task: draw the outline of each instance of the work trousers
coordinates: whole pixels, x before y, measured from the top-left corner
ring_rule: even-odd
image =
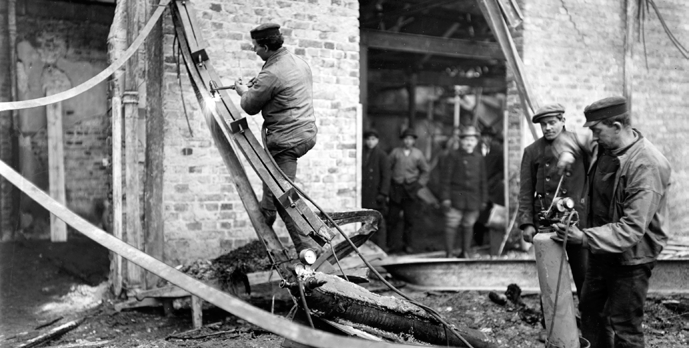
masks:
[[[319,248],[318,244],[314,241],[305,233],[298,228],[292,219],[281,205],[265,183],[263,183],[263,192],[262,199],[260,203],[262,213],[266,219],[268,225],[272,226],[276,220],[276,215],[279,214],[285,225],[298,253],[302,250],[308,248]],[[271,153],[277,165],[291,181],[295,181],[297,168],[297,160],[311,149],[315,144],[315,138],[295,147],[277,151],[271,148]]]
[[[391,196],[388,213],[387,236],[387,245],[390,253],[397,253],[405,251],[411,251],[412,237],[420,208],[420,204],[417,198],[413,196],[405,185],[393,182],[391,185]],[[400,213],[403,213],[403,218],[404,226],[401,235],[397,225],[399,219]]]
[[[451,257],[454,249],[456,236],[458,228],[461,226],[461,239],[462,253],[465,257],[469,257],[470,255],[471,244],[473,239],[473,233],[474,225],[478,219],[480,211],[478,210],[461,210],[451,207],[445,212],[445,235],[447,256]]]
[[[642,323],[644,312],[644,306],[649,284],[649,279],[656,262],[647,263],[638,265],[625,266],[609,262],[610,255],[602,256],[589,254],[589,264],[587,271],[579,306],[582,322],[582,334],[591,344],[591,348],[644,348],[644,335],[642,329]]]

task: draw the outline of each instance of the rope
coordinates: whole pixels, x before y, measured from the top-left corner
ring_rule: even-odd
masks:
[[[151,17],[136,39],[126,51],[123,56],[118,59],[107,68],[95,76],[81,84],[68,90],[48,96],[29,100],[0,103],[0,111],[23,109],[48,105],[59,102],[76,96],[94,87],[103,81],[121,67],[138,49],[150,33],[156,23],[163,13],[170,0],[162,0]]]

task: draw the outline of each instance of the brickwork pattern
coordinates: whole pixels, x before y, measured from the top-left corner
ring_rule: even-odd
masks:
[[[583,109],[593,101],[609,96],[623,94],[625,15],[624,2],[609,0],[595,2],[571,0],[552,1],[544,0],[525,0],[520,2],[525,18],[523,29],[523,56],[527,76],[533,88],[537,103],[561,102],[566,108],[567,125],[571,129],[583,130]],[[633,124],[660,149],[671,162],[673,169],[673,177],[669,200],[670,207],[671,235],[689,237],[689,229],[684,228],[689,221],[686,211],[689,204],[688,164],[684,160],[689,150],[685,140],[689,124],[686,113],[689,103],[684,96],[689,92],[689,61],[683,59],[666,36],[655,14],[649,14],[645,23],[648,64],[647,70],[642,44],[634,42]],[[657,4],[669,27],[685,46],[689,43],[689,27],[683,19],[689,12],[689,3],[681,0],[669,0]],[[516,89],[510,88],[511,120],[521,116]],[[517,144],[511,144],[510,169],[517,167],[521,157],[512,156],[518,149]],[[517,123],[511,121],[511,131],[518,129]]]
[[[252,50],[249,31],[260,23],[275,22],[281,25],[287,49],[306,60],[312,68],[314,80],[314,103],[319,133],[316,147],[300,159],[296,182],[326,210],[347,210],[356,207],[356,112],[359,101],[359,53],[358,0],[316,0],[300,1],[246,0],[218,1],[200,0],[194,2],[198,23],[209,46],[207,50],[213,65],[221,77],[220,85],[230,85],[238,76],[247,81],[258,73],[263,63]],[[182,94],[176,74],[175,57],[172,53],[173,33],[170,17],[164,22],[166,74],[164,78],[165,154],[164,202],[165,208],[165,260],[172,263],[216,256],[242,245],[256,236],[232,181],[215,147],[187,78],[182,67]],[[258,197],[262,194],[260,180],[249,166],[244,165]],[[262,117],[249,115],[249,124],[254,134],[259,134]],[[182,101],[186,104],[193,137],[187,126]],[[282,238],[287,234],[279,221],[276,227]],[[234,104],[238,105],[239,98],[230,90]]]

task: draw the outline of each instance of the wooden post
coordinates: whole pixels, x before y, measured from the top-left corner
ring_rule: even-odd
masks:
[[[122,100],[124,107],[124,122],[125,128],[124,132],[125,142],[125,169],[126,225],[125,241],[139,250],[143,250],[143,242],[141,218],[140,198],[141,190],[138,159],[139,98],[138,91],[140,81],[138,59],[139,53],[135,53],[127,62],[125,76],[125,88]],[[127,46],[131,45],[140,31],[140,19],[142,15],[142,4],[137,0],[127,0],[126,16],[127,20]],[[141,268],[131,262],[127,262],[127,271],[126,280],[128,285],[133,288],[140,287],[143,282],[143,272]]]
[[[418,75],[416,72],[412,72],[409,76],[407,88],[408,92],[408,106],[409,128],[412,130],[415,124],[416,108],[415,100],[416,98],[416,88]]]
[[[455,87],[454,108],[454,119],[453,124],[454,128],[455,128],[459,127],[460,123],[460,100],[459,89],[456,85]]]
[[[632,113],[633,78],[634,68],[634,57],[633,53],[634,49],[634,33],[635,21],[637,10],[637,0],[626,0],[626,32],[624,48],[625,49],[624,56],[624,79],[623,92],[626,99],[630,116]]]
[[[193,295],[191,297],[192,320],[193,324],[193,328],[196,329],[203,327],[202,312],[203,299]]]
[[[58,102],[47,106],[46,113],[47,119],[49,174],[49,193],[55,200],[64,205],[66,204],[64,161],[64,146],[63,133],[62,110],[62,103]],[[62,242],[67,241],[67,230],[65,222],[51,214],[51,242]],[[55,94],[55,91],[48,90],[47,95]]]
[[[163,45],[162,22],[159,21],[146,39],[146,50],[148,65],[146,71],[146,135],[145,158],[144,199],[144,251],[151,256],[159,260],[163,260],[164,246],[163,196],[164,154],[164,135],[165,129],[162,102],[163,71],[164,67],[163,58]],[[145,279],[145,289],[155,288],[159,278],[150,272],[146,272]],[[158,0],[149,0],[149,3],[158,4]]]

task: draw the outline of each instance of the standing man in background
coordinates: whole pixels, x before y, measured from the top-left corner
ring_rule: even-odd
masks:
[[[279,167],[291,181],[296,180],[297,160],[315,146],[317,132],[313,104],[313,86],[311,69],[304,60],[294,55],[282,46],[284,41],[278,24],[264,23],[250,31],[254,51],[265,63],[257,77],[253,79],[249,85],[244,85],[241,80],[235,81],[235,90],[241,97],[240,105],[247,114],[254,115],[260,112],[264,119],[262,132],[264,145]],[[276,221],[277,209],[286,226],[297,252],[307,248],[318,248],[318,244],[299,230],[264,183],[261,210],[270,226]]]
[[[458,227],[461,225],[461,239],[462,251],[459,258],[472,258],[471,246],[473,239],[474,226],[479,216],[480,210],[484,208],[488,199],[487,188],[487,179],[484,159],[477,147],[480,134],[474,126],[468,126],[459,134],[460,142],[460,149],[451,152],[446,158],[446,163],[442,166],[443,170],[441,174],[441,191],[442,205],[445,212],[445,223],[446,257],[452,257]]]
[[[386,153],[378,146],[379,140],[379,135],[376,130],[372,129],[364,132],[365,147],[363,151],[362,172],[362,208],[373,209],[379,211],[384,218],[387,214],[387,199],[390,187],[391,173],[390,167]],[[370,238],[373,242],[384,250],[387,250],[387,239],[385,218],[380,220],[377,232]]]
[[[579,306],[582,317],[582,336],[591,342],[591,348],[623,347],[640,348],[645,346],[642,324],[645,302],[651,274],[659,256],[667,241],[669,213],[667,203],[667,193],[670,185],[671,169],[668,161],[653,144],[631,125],[631,118],[626,99],[622,97],[610,97],[595,102],[585,108],[586,126],[593,132],[586,137],[557,139],[554,146],[559,156],[558,166],[561,170],[570,169],[582,152],[594,155],[588,174],[590,185],[588,192],[588,228],[568,227],[560,224],[556,226],[558,237],[563,238],[568,234],[568,243],[580,245],[589,252],[589,262]]]
[[[420,208],[419,204],[418,191],[428,183],[430,169],[426,159],[421,151],[414,146],[417,137],[413,130],[408,128],[400,135],[404,146],[393,149],[389,156],[390,167],[392,172],[392,179],[389,198],[390,202],[388,217],[388,229],[387,244],[390,254],[401,253],[412,253],[412,235]],[[403,212],[404,228],[402,237],[396,228],[400,213]]]
[[[570,197],[575,203],[575,210],[579,213],[579,225],[585,228],[587,212],[585,206],[586,168],[589,161],[587,155],[580,152],[558,189],[561,176],[558,172],[557,164],[558,160],[553,151],[553,141],[558,138],[575,139],[576,134],[565,129],[564,107],[559,104],[544,105],[532,118],[533,123],[540,124],[543,136],[525,148],[521,164],[520,177],[519,207],[517,217],[517,222],[525,242],[532,243],[534,234],[542,228],[549,228],[542,225],[538,218],[538,213],[549,209],[555,196],[560,197]],[[568,244],[567,249],[568,259],[577,291],[577,295],[580,300],[586,271],[587,259],[587,251],[579,245]]]

